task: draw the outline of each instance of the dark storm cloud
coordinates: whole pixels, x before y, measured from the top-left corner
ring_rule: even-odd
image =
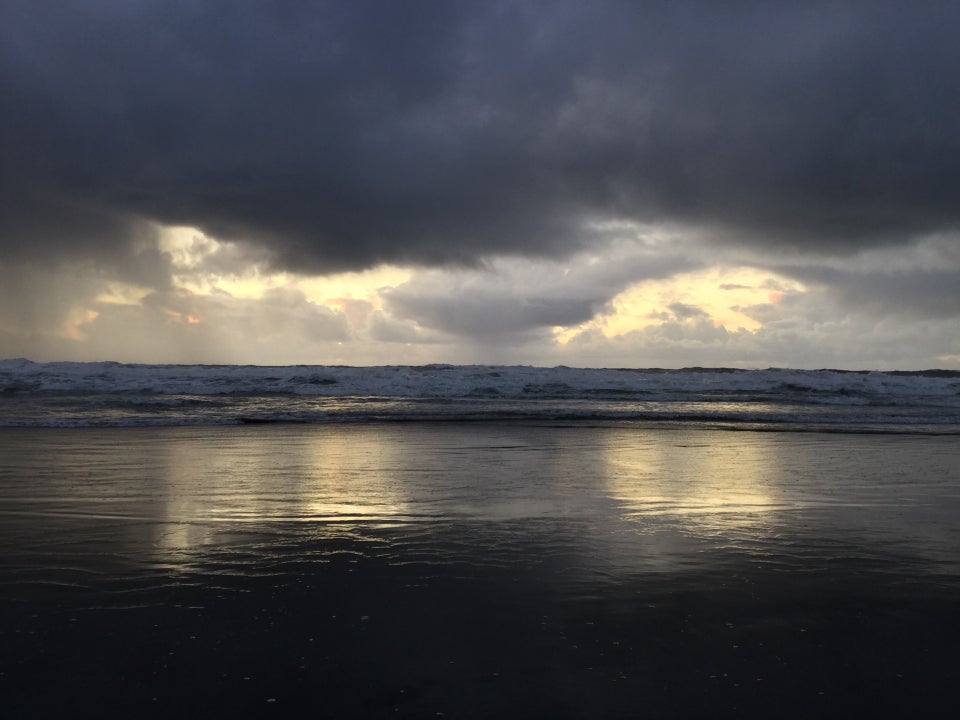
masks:
[[[807,283],[826,287],[841,307],[854,308],[859,312],[913,319],[922,318],[947,318],[960,316],[960,269],[914,270],[908,272],[862,273],[851,270],[817,267],[791,269],[793,276]]]
[[[271,249],[274,265],[307,273],[366,267],[380,262],[469,263],[496,253],[564,256],[593,239],[584,223],[611,218],[696,225],[727,241],[842,252],[958,225],[960,98],[954,83],[960,52],[955,36],[960,6],[953,3],[583,2],[152,2],[42,3],[6,1],[0,9],[0,153],[2,259],[69,257],[125,264],[135,253],[145,220],[196,226],[214,237]]]
[[[466,294],[439,298],[422,294],[407,294],[391,290],[385,297],[392,312],[401,317],[414,319],[421,325],[448,333],[476,338],[484,338],[584,322],[593,317],[602,307],[601,303],[592,303],[586,298],[526,298],[520,301],[511,296]]]
[[[512,343],[521,335],[539,337],[553,327],[578,325],[605,311],[609,311],[612,298],[637,281],[663,278],[700,267],[698,263],[666,247],[623,244],[601,257],[587,254],[574,255],[565,262],[530,261],[490,262],[483,268],[441,271],[418,271],[404,284],[380,291],[385,308],[396,319],[455,336],[485,340],[508,337]]]

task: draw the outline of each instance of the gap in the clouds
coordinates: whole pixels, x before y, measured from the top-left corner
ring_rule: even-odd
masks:
[[[242,257],[231,263],[231,245],[205,235],[197,228],[179,226],[161,228],[161,248],[172,255],[175,279],[177,286],[195,294],[226,293],[235,298],[257,300],[273,290],[301,292],[307,301],[338,311],[348,311],[359,303],[368,303],[371,309],[378,310],[382,307],[379,291],[386,287],[394,287],[408,280],[411,274],[409,270],[389,265],[382,265],[362,271],[337,273],[321,276],[300,275],[271,269],[264,258],[262,262],[244,262]]]
[[[755,332],[764,326],[751,308],[781,304],[786,296],[805,292],[803,284],[767,271],[747,266],[716,265],[663,278],[648,279],[632,285],[618,294],[609,302],[607,311],[580,325],[553,328],[557,341],[564,345],[583,332],[598,331],[608,339],[665,323],[691,320],[707,320],[715,326],[733,332],[740,331]]]
[[[158,228],[156,254],[167,263],[169,282],[139,285],[150,276],[120,274],[107,267],[70,266],[37,275],[35,285],[59,290],[39,297],[56,301],[30,333],[12,312],[0,313],[1,356],[49,360],[108,360],[155,363],[372,365],[487,364],[593,367],[673,367],[700,366],[878,369],[954,368],[960,363],[960,355],[948,317],[904,328],[863,307],[838,305],[831,285],[814,275],[784,272],[726,254],[711,259],[701,243],[663,235],[632,235],[595,244],[590,251],[555,259],[495,255],[476,266],[382,266],[359,272],[312,276],[274,270],[267,255],[207,236],[195,228]],[[943,260],[945,244],[930,242],[921,247],[925,264],[935,249]]]
[[[803,286],[787,278],[747,266],[704,265],[682,254],[676,236],[658,228],[603,226],[612,236],[591,251],[558,260],[500,256],[488,258],[481,266],[424,268],[381,266],[362,271],[318,276],[299,275],[271,268],[268,255],[252,255],[239,245],[218,240],[193,227],[157,227],[158,247],[170,260],[172,287],[163,292],[112,281],[98,297],[95,307],[76,307],[62,334],[80,344],[94,345],[118,321],[132,339],[125,348],[110,339],[111,356],[152,362],[155,337],[167,337],[162,347],[167,361],[346,364],[452,362],[605,364],[603,348],[611,341],[648,330],[659,331],[672,341],[685,334],[690,342],[712,342],[710,327],[734,333],[754,333],[763,326],[763,309],[778,305],[787,293],[803,293]],[[593,355],[579,359],[575,339],[592,337]]]

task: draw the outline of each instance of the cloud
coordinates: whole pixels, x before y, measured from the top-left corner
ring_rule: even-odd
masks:
[[[668,305],[669,310],[676,319],[680,320],[684,320],[701,317],[708,317],[708,313],[698,307],[679,302],[673,302]]]
[[[509,356],[518,347],[527,359],[585,364],[621,357],[622,364],[744,362],[798,364],[854,357],[877,363],[956,355],[955,324],[960,312],[960,166],[953,159],[960,141],[960,98],[955,91],[960,5],[876,1],[783,3],[445,2],[262,3],[243,0],[46,3],[9,0],[0,9],[0,347],[0,354],[224,361],[330,361],[341,342],[358,362],[411,348],[405,357],[454,361]],[[587,328],[565,349],[554,346],[553,327],[586,328],[622,292],[643,282],[720,264],[769,271],[769,301],[728,300],[764,327],[746,334],[719,329],[705,304],[672,297],[656,307],[653,326],[612,338]],[[412,268],[409,280],[364,301],[346,295],[325,305],[289,288],[251,299],[217,292],[224,278],[303,277],[383,265]],[[163,226],[196,227],[193,245],[168,243]],[[736,281],[718,286],[730,294],[751,289]]]
[[[925,369],[935,367],[957,368],[960,340],[952,329],[956,320],[927,320],[906,325],[868,314],[838,313],[825,296],[816,295],[797,302],[792,313],[778,313],[773,305],[749,309],[764,317],[765,325],[754,333],[744,330],[731,331],[715,325],[709,317],[699,316],[683,320],[671,319],[617,336],[607,337],[596,328],[586,330],[543,356],[542,363],[613,367],[672,367],[699,366],[836,368],[843,369]]]
[[[3,156],[0,241],[6,258],[64,256],[106,262],[133,241],[143,220],[198,227],[212,237],[266,248],[275,267],[309,274],[370,267],[379,263],[470,264],[499,253],[562,257],[598,242],[596,219],[617,218],[709,228],[718,242],[845,252],[957,225],[957,167],[946,150],[960,141],[960,106],[952,77],[960,56],[954,33],[960,10],[949,2],[917,6],[891,2],[811,3],[534,3],[380,2],[266,4],[251,2],[38,3],[12,1],[0,10],[0,88],[7,100],[1,124]]]
[[[831,295],[837,306],[877,316],[892,316],[913,321],[919,318],[947,318],[960,316],[960,234],[953,232],[927,236],[897,247],[868,248],[845,258],[813,258],[791,263],[774,261],[777,270],[806,284],[818,286]]]
[[[556,326],[576,324],[589,320],[600,308],[587,298],[541,297],[535,296],[520,297],[491,292],[486,289],[465,290],[458,292],[445,291],[435,294],[427,294],[420,288],[399,288],[385,293],[385,299],[392,314],[415,321],[420,325],[438,329],[449,334],[478,338],[517,333]]]
[[[441,334],[425,330],[412,320],[399,320],[388,315],[382,311],[377,311],[370,316],[370,334],[372,339],[378,342],[391,343],[418,344],[418,345],[440,343],[450,340]]]
[[[263,364],[317,363],[330,362],[336,355],[337,344],[352,339],[347,319],[343,313],[310,302],[300,292],[281,289],[270,291],[260,299],[237,298],[223,292],[200,296],[182,289],[165,292],[151,292],[135,303],[95,301],[81,314],[71,318],[67,333],[60,332],[63,325],[32,334],[0,334],[0,340],[10,355],[22,355],[40,359],[113,360],[131,362],[179,363],[234,363],[257,362]]]
[[[421,270],[405,283],[382,292],[385,308],[393,317],[415,322],[420,326],[455,336],[516,343],[519,335],[533,333],[536,338],[545,337],[554,327],[579,325],[608,310],[608,304],[623,289],[643,279],[662,278],[697,266],[697,262],[677,252],[667,240],[622,242],[602,256],[585,253],[577,254],[563,262],[493,259],[480,268],[451,271]]]

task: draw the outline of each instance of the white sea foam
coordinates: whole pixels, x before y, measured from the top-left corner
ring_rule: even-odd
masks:
[[[24,359],[0,360],[0,392],[111,394],[148,393],[171,395],[207,395],[284,393],[319,396],[421,397],[425,398],[485,396],[519,397],[536,394],[566,397],[650,393],[819,393],[836,401],[858,397],[918,397],[956,399],[960,393],[960,373],[939,372],[933,374],[774,369],[758,370],[703,369],[667,370],[548,368],[524,366],[452,366],[448,365],[357,367],[329,366],[234,366],[122,364],[113,362],[79,363],[70,362],[36,363]]]
[[[960,424],[960,372],[899,373],[777,369],[747,370],[690,368],[685,370],[548,368],[524,366],[383,366],[379,367],[154,365],[113,363],[33,362],[15,359],[0,361],[0,424],[82,424],[94,418],[98,424],[130,424],[235,422],[239,419],[321,421],[396,418],[558,417],[712,419],[748,422],[823,422],[872,425],[885,419],[902,424]]]

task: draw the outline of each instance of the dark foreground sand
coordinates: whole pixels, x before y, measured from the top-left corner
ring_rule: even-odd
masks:
[[[960,681],[960,447],[949,437],[740,433],[690,429],[414,425],[0,431],[0,687],[5,717],[113,716],[318,717],[753,717],[948,716]]]

